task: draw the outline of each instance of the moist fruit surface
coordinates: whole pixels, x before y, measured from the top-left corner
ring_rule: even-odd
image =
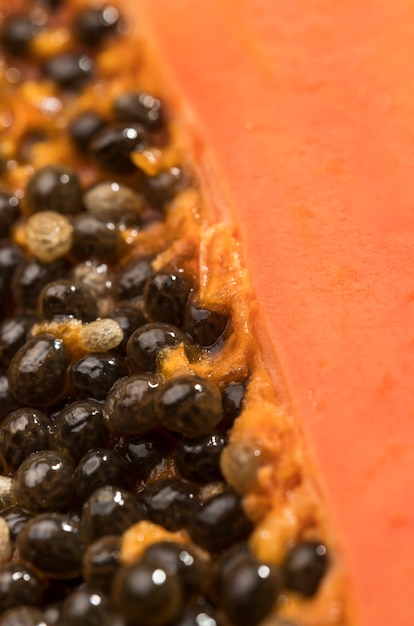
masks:
[[[175,626],[201,623],[210,626],[320,626],[352,624],[350,595],[345,581],[338,544],[298,427],[290,415],[282,386],[275,389],[250,328],[255,301],[231,223],[213,223],[213,213],[198,177],[197,160],[179,123],[175,105],[150,65],[147,46],[117,5],[91,5],[77,0],[5,2],[1,6],[0,120],[3,136],[0,151],[0,279],[1,301],[0,356],[2,379],[0,402],[0,625],[23,619],[35,624],[41,614],[48,624],[107,623],[131,626]]]

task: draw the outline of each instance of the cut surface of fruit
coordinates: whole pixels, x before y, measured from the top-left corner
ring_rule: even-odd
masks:
[[[411,626],[411,510],[405,500],[412,487],[411,348],[412,175],[410,59],[400,49],[412,47],[414,8],[402,2],[375,10],[373,0],[337,6],[327,2],[232,0],[145,0],[98,4],[85,0],[1,0],[0,5],[0,233],[0,588],[11,584],[10,593],[0,593],[0,612],[33,603],[47,613],[52,601],[64,622],[82,601],[89,613],[95,582],[104,602],[113,601],[114,615],[134,626],[137,619],[170,626],[203,616],[221,626],[374,626],[386,622]],[[36,596],[25,603],[30,587],[10,575],[32,567]],[[154,617],[161,593],[167,602]]]
[[[264,314],[263,343],[272,337],[295,416],[305,431],[338,530],[361,623],[367,626],[389,623],[408,626],[413,622],[411,583],[414,571],[412,545],[414,509],[410,498],[414,485],[413,375],[414,230],[413,141],[414,99],[411,76],[414,33],[414,5],[407,0],[385,3],[355,0],[346,3],[255,0],[209,0],[195,4],[187,0],[144,0],[132,10],[153,32],[157,51],[188,110],[189,126],[203,130],[198,146],[202,158],[210,149],[236,211],[236,218],[260,307]]]

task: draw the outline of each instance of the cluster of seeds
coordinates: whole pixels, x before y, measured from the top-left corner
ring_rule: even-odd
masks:
[[[78,1],[36,0],[16,11],[6,4],[1,31],[3,84],[10,113],[20,90],[34,79],[52,92],[43,96],[43,124],[28,126],[6,154],[0,153],[0,470],[0,625],[23,625],[210,626],[253,626],[260,623],[289,591],[308,599],[316,594],[330,560],[321,541],[302,541],[291,548],[280,567],[257,559],[248,545],[252,524],[244,511],[242,496],[224,480],[220,459],[229,442],[229,432],[240,415],[249,381],[236,378],[217,382],[192,370],[190,366],[219,352],[234,331],[227,311],[210,308],[199,301],[197,279],[190,251],[161,266],[159,260],[172,240],[167,218],[175,197],[192,187],[191,175],[178,163],[151,171],[150,157],[172,149],[168,113],[158,97],[132,88],[105,96],[106,107],[93,109],[90,93],[100,76],[99,56],[107,43],[116,45],[126,28],[115,6],[80,7]],[[133,562],[122,559],[122,535],[135,524],[155,535]],[[65,147],[62,159],[52,159],[31,171],[30,166],[48,145]],[[164,364],[173,353],[187,366],[167,375]],[[45,109],[46,105],[64,112],[56,118]],[[62,51],[52,46],[64,32]]]

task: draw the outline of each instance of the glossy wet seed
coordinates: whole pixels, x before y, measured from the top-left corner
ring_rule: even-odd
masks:
[[[0,370],[0,423],[13,411],[20,409],[22,405],[16,399],[11,392],[9,385],[8,377],[7,373]]]
[[[182,609],[183,599],[181,586],[177,577],[168,573],[163,569],[146,562],[140,561],[130,566],[122,568],[116,573],[113,590],[113,597],[120,611],[127,621],[136,624],[144,623],[148,626],[161,626],[167,624],[178,616]]]
[[[87,45],[93,47],[102,44],[107,37],[115,32],[119,21],[119,11],[113,6],[107,5],[103,7],[83,9],[76,17],[73,24],[73,31],[78,40]]]
[[[232,622],[241,626],[253,626],[257,624],[270,613],[278,596],[282,590],[282,579],[280,571],[275,567],[258,561],[252,557],[247,557],[227,570],[221,580],[220,599],[223,609]]]
[[[183,188],[185,183],[183,175],[181,171],[177,166],[170,169],[163,171],[153,176],[144,177],[143,186],[144,192],[152,207],[161,210],[165,210],[167,205],[173,200],[179,191]]]
[[[107,427],[112,431],[133,435],[142,435],[146,433],[156,426],[157,420],[154,410],[154,402],[158,388],[158,384],[152,377],[143,375],[135,375],[127,378],[118,382],[112,389],[108,395],[104,409]]]
[[[6,611],[0,618],[0,626],[51,626],[50,622],[46,622],[43,612],[36,608],[30,607],[19,607]]]
[[[40,314],[43,319],[50,320],[57,316],[65,316],[72,317],[87,322],[95,320],[98,314],[98,309],[96,300],[87,290],[78,283],[67,279],[60,279],[47,284],[42,290],[39,296],[39,310]]]
[[[56,579],[69,579],[77,577],[81,573],[82,565],[82,559],[86,546],[84,532],[80,524],[66,515],[58,513],[46,513],[35,516],[27,523],[17,537],[17,546],[21,557],[31,564],[46,576]]]
[[[11,361],[9,371],[9,381],[10,389],[16,399],[22,403],[37,407],[48,405],[59,398],[65,389],[66,374],[70,361],[70,354],[62,341],[49,334],[43,334],[32,338],[18,351]]]
[[[116,116],[119,121],[128,122],[134,122],[142,124],[146,129],[151,130],[160,128],[163,124],[163,113],[161,103],[159,99],[148,93],[144,92],[128,92],[122,94],[115,99],[114,104],[114,111]]]
[[[242,382],[231,382],[226,385],[222,391],[223,418],[219,425],[221,429],[228,430],[233,426],[234,422],[241,413],[246,392],[246,385]]]
[[[46,623],[46,626],[55,626],[60,624],[61,607],[60,603],[55,603],[53,604],[49,604],[45,606],[42,612],[43,619]]]
[[[72,385],[76,392],[78,398],[93,398],[97,400],[105,400],[110,389],[118,380],[128,375],[128,367],[125,359],[118,355],[107,352],[99,352],[95,353],[90,353],[74,362],[71,367],[70,376]]]
[[[143,256],[135,259],[128,263],[125,268],[122,269],[115,283],[115,292],[119,300],[129,300],[143,295],[145,285],[148,278],[153,273],[151,264],[153,260],[153,256]]]
[[[178,272],[158,272],[147,279],[144,291],[144,297],[146,312],[151,320],[170,324],[181,328],[183,321],[185,308],[192,289],[187,278]]]
[[[212,591],[215,598],[221,592],[224,577],[228,577],[230,571],[253,556],[247,541],[242,540],[223,550],[215,562],[214,573],[214,579],[212,587]]]
[[[124,336],[122,342],[117,346],[116,351],[124,355],[126,354],[126,348],[128,340],[134,331],[148,322],[142,306],[136,301],[132,304],[127,303],[117,307],[109,312],[108,317],[116,321],[123,332]]]
[[[165,436],[162,432],[156,430],[145,435],[145,437],[133,438],[129,441],[126,451],[126,457],[133,466],[138,478],[145,479],[156,466],[164,459],[166,459],[173,445],[172,441]]]
[[[44,75],[56,83],[63,89],[72,90],[81,88],[84,84],[92,79],[94,71],[94,63],[91,57],[84,54],[68,53],[64,53],[55,56],[46,62],[43,68]]]
[[[15,543],[17,536],[22,529],[26,523],[34,515],[16,505],[13,505],[1,513],[2,518],[4,519],[8,527],[10,535],[10,540]]]
[[[58,511],[64,507],[72,497],[73,487],[73,478],[74,466],[69,457],[56,451],[48,450],[31,454],[19,467],[14,477],[14,486],[17,503],[25,510],[34,513],[41,513],[47,511]]]
[[[289,551],[283,564],[284,581],[287,588],[306,597],[312,597],[317,591],[329,564],[328,553],[326,548],[322,543],[315,541],[305,541],[298,544]]]
[[[71,138],[78,150],[82,151],[87,150],[92,139],[108,122],[98,113],[92,110],[85,110],[71,121],[68,127],[68,131]]]
[[[169,626],[224,626],[221,618],[216,616],[214,609],[210,606],[199,606],[197,602],[195,605],[186,606],[177,618],[177,619],[170,623]]]
[[[12,293],[15,304],[20,307],[25,311],[33,311],[37,312],[39,295],[43,287],[50,282],[63,277],[66,273],[67,268],[65,263],[60,259],[53,262],[42,262],[40,259],[30,258],[22,261],[17,267],[13,275],[12,284]]]
[[[133,151],[141,152],[147,144],[147,137],[143,126],[136,124],[123,124],[119,123],[109,125],[95,135],[90,144],[91,153],[99,166],[104,170],[121,174],[130,174],[137,170],[130,156]]]
[[[44,582],[36,571],[29,565],[20,561],[0,565],[0,614],[7,610],[21,605],[32,606],[36,606],[40,603],[43,593]]]
[[[198,503],[197,492],[197,488],[187,483],[175,478],[166,478],[157,481],[146,488],[140,495],[140,501],[144,503],[146,509],[150,520],[155,523],[163,526],[169,530],[174,531],[185,528]]]
[[[79,212],[82,208],[82,188],[77,174],[73,169],[56,165],[48,165],[37,170],[32,176],[27,184],[25,198],[27,204],[31,212],[48,211],[52,211],[66,215],[73,215]]]
[[[78,260],[98,259],[107,262],[115,259],[120,255],[122,248],[122,244],[119,231],[113,223],[104,221],[90,214],[81,214],[72,221],[73,230],[71,252]]]
[[[169,348],[176,347],[180,345],[184,347],[186,354],[190,357],[196,352],[193,344],[190,338],[178,328],[169,324],[159,323],[148,323],[137,329],[130,337],[126,347],[128,362],[131,368],[134,373],[155,373],[161,362],[163,356]]]
[[[184,593],[188,597],[196,597],[202,595],[206,590],[210,582],[210,576],[211,564],[206,554],[191,544],[172,541],[161,541],[151,544],[144,552],[142,557],[145,561],[164,569],[169,573],[178,576],[181,583]]]
[[[212,497],[199,507],[189,521],[188,530],[191,537],[194,542],[203,548],[214,553],[219,552],[248,536],[252,529],[252,524],[247,517],[243,509],[241,496],[230,490]]]
[[[0,325],[0,365],[7,367],[15,354],[26,342],[30,337],[30,331],[32,327],[37,320],[37,317],[33,314],[20,314],[5,319]]]
[[[1,30],[0,39],[1,43],[7,51],[17,56],[26,56],[30,51],[31,44],[37,29],[39,29],[30,17],[30,16],[22,14],[9,16],[4,22]]]
[[[88,498],[83,507],[82,512],[82,526],[90,543],[106,535],[120,535],[129,527],[135,523],[144,519],[146,515],[145,507],[132,494],[125,490],[114,486],[107,485],[98,489]]]
[[[107,440],[108,434],[104,417],[102,405],[94,400],[80,400],[71,403],[61,410],[55,421],[54,438],[54,446],[62,452],[69,454],[75,461],[79,461],[90,449],[105,446]]]
[[[174,454],[174,459],[177,467],[182,477],[188,480],[201,484],[223,480],[223,478],[220,468],[220,457],[223,450],[228,443],[228,439],[225,435],[218,433],[212,433],[201,437],[185,439],[184,437],[178,444]]]
[[[199,305],[191,304],[185,311],[183,326],[183,330],[192,336],[195,341],[202,347],[210,347],[217,343],[222,337],[228,325],[229,321],[227,316],[215,311],[202,307]]]
[[[107,535],[98,539],[89,546],[85,553],[83,560],[83,576],[88,585],[108,594],[110,592],[115,574],[121,565],[120,557],[121,551],[121,537],[116,535]]]
[[[60,618],[60,623],[64,626],[95,626],[124,626],[124,622],[121,618],[119,614],[114,608],[110,600],[105,594],[93,587],[85,586],[74,591],[67,597],[63,603]]]
[[[4,297],[8,296],[10,291],[13,276],[16,269],[23,260],[22,250],[15,244],[5,241],[0,243],[0,278]],[[1,304],[4,306],[4,299]]]
[[[17,196],[12,193],[4,191],[0,191],[0,237],[6,237],[9,233],[12,226],[20,216],[20,202]]]
[[[169,380],[161,387],[155,403],[155,412],[157,417],[166,428],[174,432],[180,433],[188,437],[197,437],[211,432],[222,418],[221,393],[217,386],[211,381],[195,375],[183,375]]]
[[[115,451],[110,449],[101,448],[91,450],[85,454],[79,462],[73,475],[74,495],[83,502],[97,489],[106,485],[111,485],[123,488],[129,488],[131,485],[131,467],[127,460]]]
[[[15,471],[29,455],[35,452],[48,449],[51,445],[52,441],[51,431],[52,423],[48,416],[39,410],[25,407],[10,413],[0,427],[0,459],[6,471]]]

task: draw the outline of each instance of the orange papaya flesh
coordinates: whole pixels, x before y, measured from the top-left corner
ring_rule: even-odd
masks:
[[[343,4],[320,0],[310,4],[303,2],[209,0],[195,5],[187,0],[143,0],[138,17],[153,32],[158,53],[190,112],[190,126],[197,127],[200,162],[210,149],[233,205],[245,256],[265,321],[261,334],[264,343],[272,336],[294,414],[302,426],[338,530],[361,624],[368,626],[390,623],[411,626],[414,615],[410,593],[413,570],[412,530],[414,510],[409,498],[414,484],[413,365],[412,357],[414,228],[413,141],[414,99],[410,50],[414,39],[414,4],[404,0],[388,3],[351,1]],[[264,352],[271,360],[271,347],[264,345]]]

